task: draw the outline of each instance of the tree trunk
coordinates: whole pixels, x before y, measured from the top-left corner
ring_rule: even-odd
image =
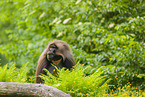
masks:
[[[71,97],[70,95],[63,92],[53,87],[41,84],[27,83],[22,83],[6,82],[0,82],[0,96],[7,97]]]

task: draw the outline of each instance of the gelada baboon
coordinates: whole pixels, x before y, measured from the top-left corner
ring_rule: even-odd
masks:
[[[45,68],[52,74],[56,73],[55,67],[53,66],[57,66],[56,67],[61,69],[62,67],[66,67],[65,68],[70,70],[72,67],[73,66],[75,65],[75,61],[73,56],[72,53],[70,46],[64,41],[59,40],[55,40],[55,41],[50,42],[47,47],[43,52],[39,58],[36,71],[36,78],[35,83],[42,83],[42,79],[39,77],[38,76],[38,75],[43,74],[47,75],[46,74],[46,73],[43,69]]]

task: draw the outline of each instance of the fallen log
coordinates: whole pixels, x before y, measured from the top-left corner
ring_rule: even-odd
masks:
[[[0,82],[0,97],[2,96],[5,97],[71,97],[70,95],[65,93],[60,90],[53,87],[41,84],[27,83],[23,83],[7,82]]]

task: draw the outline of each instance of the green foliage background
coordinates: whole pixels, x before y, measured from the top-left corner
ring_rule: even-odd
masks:
[[[103,75],[108,75],[108,78],[112,78],[110,84],[117,85],[121,86],[129,82],[134,86],[141,85],[141,88],[144,89],[145,81],[145,34],[145,2],[142,0],[18,0],[1,0],[0,3],[0,53],[4,54],[9,61],[16,62],[18,67],[28,62],[29,71],[28,74],[30,76],[34,76],[36,67],[37,61],[40,55],[47,45],[49,41],[57,39],[64,40],[71,46],[76,62],[86,65],[91,67],[86,71],[86,75],[94,73],[99,67],[104,66],[106,71]]]

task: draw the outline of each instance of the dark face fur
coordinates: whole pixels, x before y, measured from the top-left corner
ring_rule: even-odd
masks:
[[[51,60],[55,61],[61,59],[59,58],[63,58],[59,55],[57,55],[55,54],[58,49],[58,48],[55,44],[51,44],[48,49],[50,50],[47,52],[47,58],[49,61],[53,61]]]

